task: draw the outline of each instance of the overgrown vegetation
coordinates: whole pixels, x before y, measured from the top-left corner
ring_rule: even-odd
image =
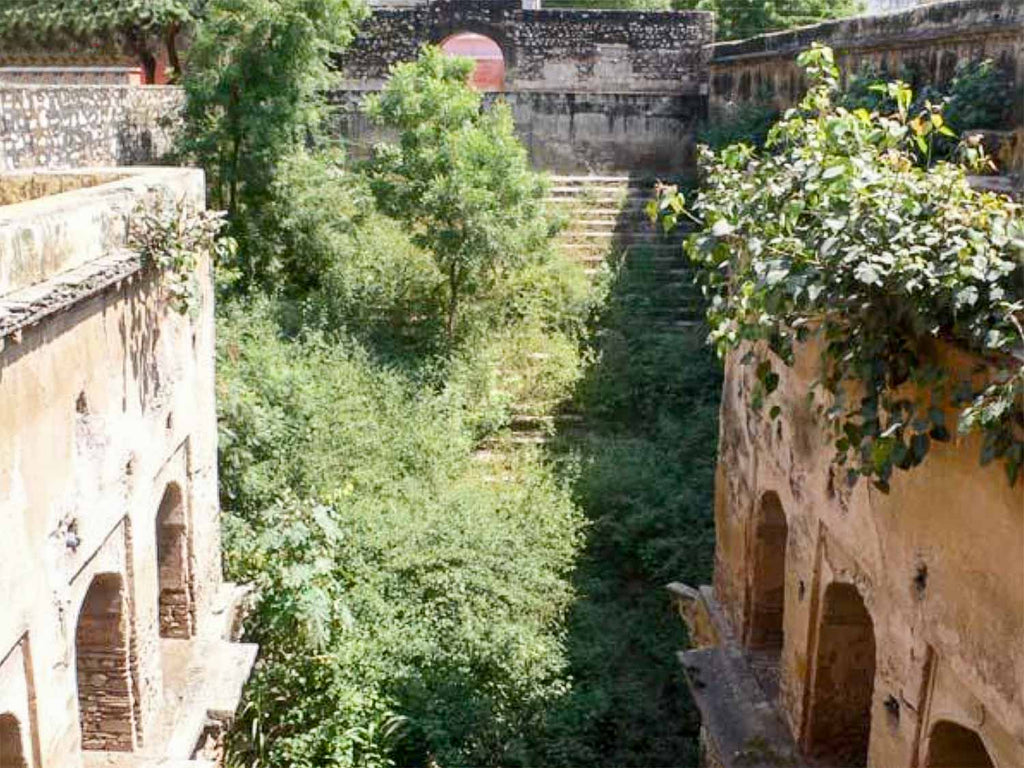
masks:
[[[816,23],[821,21],[855,15],[865,6],[858,0],[751,0],[636,0],[547,0],[543,7],[556,8],[650,10],[658,11],[675,10],[701,10],[715,12],[716,38],[720,40],[740,39],[768,32]]]
[[[588,428],[582,436],[564,436],[552,448],[574,471],[573,496],[592,524],[574,578],[579,595],[571,610],[567,646],[573,685],[566,696],[554,702],[531,755],[531,766],[696,766],[699,722],[674,654],[687,643],[680,620],[666,601],[663,585],[676,579],[699,585],[710,580],[714,542],[712,510],[720,376],[712,354],[697,333],[667,333],[654,327],[645,309],[660,280],[642,252],[620,267],[590,345],[593,363],[577,386],[574,401]]]
[[[338,188],[344,182],[337,157],[322,130],[326,114],[324,94],[334,76],[329,65],[330,56],[350,40],[365,10],[359,0],[210,0],[191,46],[183,83],[186,93],[185,123],[178,151],[183,159],[201,165],[207,173],[210,205],[229,211],[229,234],[239,243],[239,261],[231,266],[244,289],[275,286],[305,288],[318,277],[320,264],[306,262],[311,255],[321,254],[333,227],[348,219],[336,217],[328,206],[306,206],[313,189],[328,205],[343,194]]]
[[[188,128],[179,151],[206,166],[213,202],[225,207],[238,251],[219,267],[219,389],[225,562],[229,577],[254,583],[259,597],[246,628],[262,649],[228,752],[235,766],[531,765],[555,760],[582,765],[614,748],[624,764],[672,761],[692,750],[693,729],[672,655],[682,631],[655,582],[668,572],[671,521],[701,530],[689,551],[708,547],[706,508],[713,439],[695,470],[665,466],[668,452],[695,452],[713,424],[713,407],[685,426],[672,415],[672,358],[663,348],[595,379],[624,353],[587,343],[604,293],[549,245],[556,228],[543,206],[544,181],[529,168],[506,109],[481,112],[479,97],[465,85],[470,65],[428,49],[418,62],[402,66],[366,111],[397,135],[362,168],[349,165],[322,132],[327,58],[348,36],[359,11],[338,1],[312,9],[295,0],[248,4],[212,0],[186,78]],[[577,397],[596,418],[609,397],[617,420],[648,396],[639,377],[660,366],[663,404],[646,403],[658,426],[648,435],[634,434],[622,423],[581,451],[511,450],[505,437],[516,413],[548,419]],[[608,631],[616,612],[631,615],[627,635]],[[615,655],[626,668],[610,675],[600,659]],[[628,500],[644,476],[644,506]],[[689,482],[682,496],[671,490],[676,480]],[[621,478],[624,463],[637,477]]]
[[[960,432],[979,430],[983,434],[982,463],[1003,458],[1011,484],[1017,481],[1024,455],[1024,367],[1012,354],[1020,349],[1024,311],[1024,227],[1020,206],[1003,196],[971,189],[963,165],[934,160],[933,141],[950,133],[936,104],[914,113],[912,91],[902,83],[887,84],[882,92],[896,106],[892,115],[837,106],[838,74],[830,48],[815,47],[799,58],[813,84],[803,101],[772,128],[763,153],[741,143],[701,156],[704,186],[689,210],[679,194],[668,192],[659,205],[668,222],[684,216],[697,218],[703,230],[687,241],[688,256],[699,266],[710,305],[711,339],[722,353],[753,343],[745,358],[755,362],[761,388],[754,398],[769,396],[779,381],[775,366],[792,364],[796,345],[814,340],[821,347],[821,372],[815,388],[818,405],[835,428],[836,462],[847,467],[851,483],[863,474],[885,491],[894,469],[909,469],[923,461],[932,442],[950,440],[954,427],[948,413],[958,414]],[[941,356],[946,341],[978,354],[978,369],[956,374]],[[975,165],[985,160],[978,146],[963,148]],[[774,355],[758,354],[763,343]]]
[[[562,626],[573,592],[567,579],[582,532],[582,520],[566,489],[536,457],[522,457],[511,469],[510,482],[494,483],[470,456],[474,440],[461,391],[423,386],[378,366],[358,344],[318,334],[283,340],[269,301],[234,309],[220,324],[223,481],[229,573],[256,583],[261,599],[247,626],[263,649],[233,750],[238,764],[275,766],[496,765],[513,764],[548,703],[567,690]]]

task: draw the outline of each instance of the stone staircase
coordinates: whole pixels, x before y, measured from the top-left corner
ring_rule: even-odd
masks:
[[[548,205],[567,218],[567,226],[559,236],[558,245],[562,251],[583,264],[587,273],[595,277],[611,267],[613,272],[612,301],[623,302],[631,321],[643,324],[656,333],[675,334],[700,332],[702,310],[692,272],[680,246],[686,231],[665,234],[649,221],[645,208],[653,193],[653,182],[624,176],[552,176]],[[476,453],[480,461],[499,463],[508,448],[543,445],[556,431],[562,434],[585,431],[582,415],[565,411],[542,415],[534,413],[539,408],[524,403],[514,407],[507,433],[487,439]]]
[[[672,333],[687,332],[699,326],[702,311],[690,268],[680,246],[687,231],[683,228],[666,235],[648,219],[645,208],[653,193],[653,181],[625,176],[588,176],[552,176],[548,204],[568,218],[568,225],[560,235],[559,244],[563,252],[583,263],[588,274],[596,275],[608,266],[618,267],[621,286],[619,298],[629,299],[639,318],[647,319],[653,329]]]

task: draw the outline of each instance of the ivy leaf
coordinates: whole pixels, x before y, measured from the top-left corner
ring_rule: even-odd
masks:
[[[716,237],[724,237],[730,235],[735,231],[735,227],[730,222],[725,219],[719,219],[712,225],[711,234]]]
[[[867,285],[881,285],[880,272],[876,266],[868,262],[863,262],[858,264],[854,272],[855,277],[861,282]]]

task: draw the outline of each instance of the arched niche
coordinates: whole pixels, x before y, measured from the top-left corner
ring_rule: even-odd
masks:
[[[187,639],[194,634],[194,614],[193,609],[189,535],[184,499],[180,486],[172,482],[167,485],[157,512],[156,526],[159,596],[159,625],[161,637]]]
[[[475,65],[469,81],[471,86],[480,91],[501,91],[505,90],[506,60],[502,47],[490,36],[475,31],[463,31],[448,36],[441,41],[440,47],[447,55],[468,57],[474,60]]]
[[[0,768],[27,768],[27,763],[24,756],[22,734],[20,724],[16,716],[10,713],[2,713],[0,717]]]
[[[133,751],[136,739],[136,723],[133,698],[136,687],[132,678],[134,666],[130,659],[129,626],[122,577],[114,572],[96,575],[90,584],[79,615],[75,633],[76,669],[82,748],[86,750]]]
[[[860,768],[866,766],[871,727],[871,710],[876,664],[876,646],[872,619],[857,588],[848,583],[831,583],[825,591],[818,631],[818,642],[811,695],[806,746],[809,755],[824,765]]]
[[[939,721],[931,730],[925,764],[926,768],[996,768],[979,734],[973,730],[950,721]]]
[[[778,494],[769,490],[761,498],[754,521],[751,546],[751,568],[750,609],[747,636],[747,644],[751,649],[768,651],[777,657],[781,652],[784,636],[786,553],[788,534],[787,520]]]

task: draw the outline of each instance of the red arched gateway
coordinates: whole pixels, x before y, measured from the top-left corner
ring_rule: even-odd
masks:
[[[500,91],[504,89],[505,63],[501,49],[495,41],[481,34],[465,32],[450,36],[441,43],[442,50],[449,55],[457,55],[472,58],[476,64],[469,83],[475,88],[482,91]]]

